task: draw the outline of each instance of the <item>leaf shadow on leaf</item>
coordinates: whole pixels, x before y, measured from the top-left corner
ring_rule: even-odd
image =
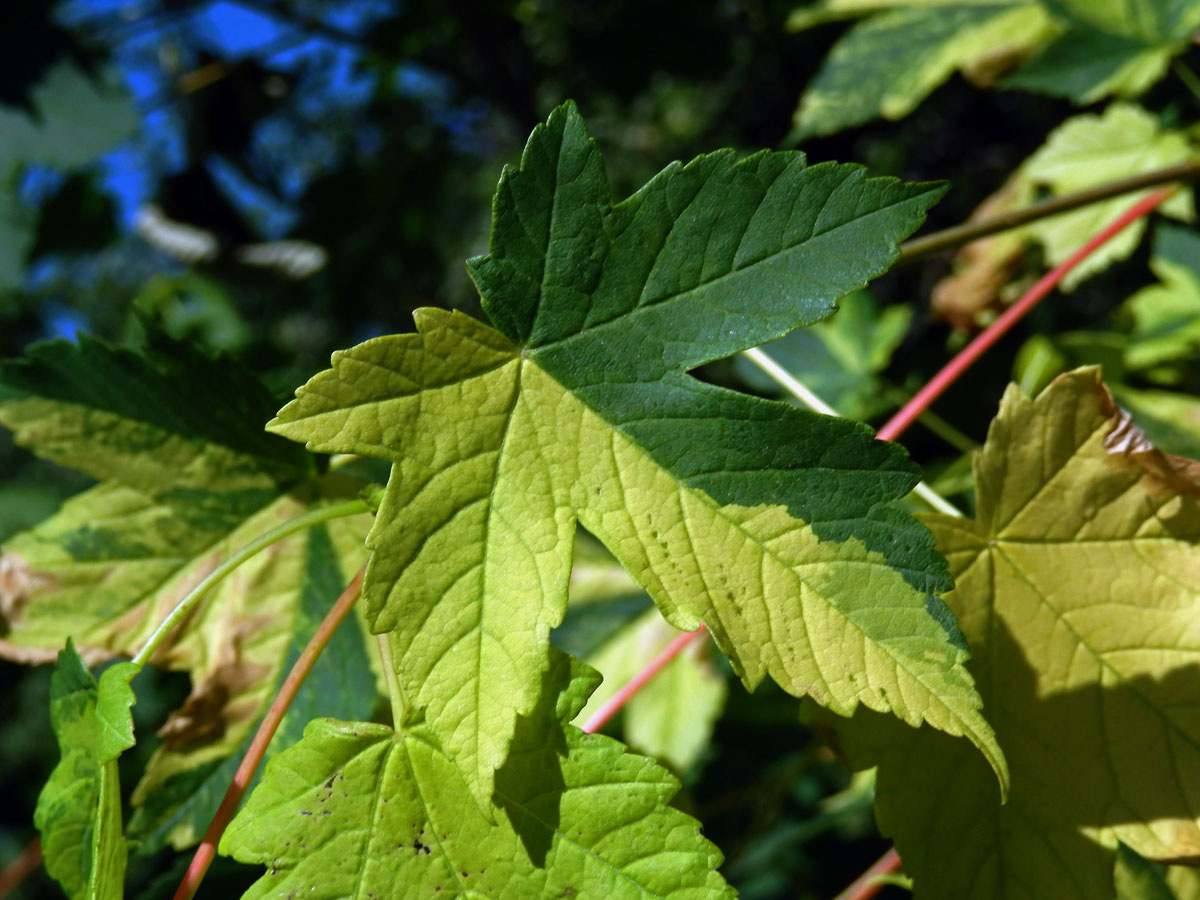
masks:
[[[512,746],[515,750],[495,775],[495,801],[504,810],[534,865],[545,869],[547,857],[561,822],[561,800],[566,788],[561,762],[569,752],[564,732],[556,710],[563,687],[560,667],[553,665],[543,672],[540,699],[530,716],[518,716]],[[537,827],[529,827],[527,809],[511,798],[530,796],[529,784],[537,785],[539,796],[556,798],[559,802],[552,805],[539,804]]]
[[[1085,828],[1118,828],[1169,819],[1194,820],[1200,811],[1188,801],[1200,792],[1200,770],[1185,761],[1200,750],[1200,734],[1187,734],[1176,713],[1200,701],[1200,665],[1192,664],[1172,668],[1157,678],[1146,674],[1125,679],[1109,668],[1097,680],[1071,690],[1039,698],[1036,669],[1003,620],[994,623],[988,653],[993,666],[1007,673],[1004,684],[993,684],[990,693],[998,736],[1013,766],[1013,803],[1028,807],[1065,824]],[[1169,858],[1175,862],[1200,861],[1200,845],[1178,846]],[[1034,728],[1019,727],[1032,721]]]
[[[1012,780],[1008,803],[1002,806],[995,779],[985,760],[969,743],[926,727],[914,730],[895,719],[861,708],[849,722],[821,710],[817,722],[837,731],[833,743],[853,769],[879,764],[876,807],[880,829],[894,839],[908,873],[917,880],[917,899],[961,896],[968,889],[981,898],[1017,896],[1021,884],[1040,884],[1050,896],[1081,899],[1112,894],[1113,850],[1091,839],[1084,830],[1116,829],[1115,837],[1167,862],[1200,863],[1200,849],[1187,834],[1198,812],[1187,800],[1200,794],[1200,769],[1186,760],[1198,748],[1194,737],[1177,728],[1168,734],[1163,712],[1194,706],[1200,696],[1200,665],[1179,666],[1158,678],[1144,675],[1103,684],[1097,681],[1074,689],[1039,697],[1036,670],[1004,620],[993,620],[987,650],[990,684],[983,686],[987,712],[1008,759]],[[1171,819],[1179,822],[1176,847],[1167,846]],[[1146,822],[1161,825],[1152,836]]]

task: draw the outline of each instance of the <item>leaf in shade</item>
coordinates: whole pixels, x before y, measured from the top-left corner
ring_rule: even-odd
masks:
[[[907,332],[912,316],[912,308],[902,305],[880,307],[867,292],[857,292],[840,299],[838,314],[827,320],[796,331],[761,348],[778,363],[844,417],[864,421],[896,405],[888,396],[880,376]],[[758,393],[777,394],[782,390],[776,382],[743,357],[736,359],[737,373]]]
[[[1001,0],[985,3],[875,3],[875,14],[852,28],[824,59],[821,69],[807,87],[795,115],[796,139],[825,135],[878,118],[899,119],[909,114],[920,102],[958,70],[974,72],[983,80],[995,79],[991,71],[1013,65],[1056,32],[1051,19],[1040,4],[1026,0]]]
[[[197,842],[212,819],[251,740],[265,706],[265,699],[272,697],[352,574],[341,568],[348,555],[334,540],[346,541],[346,533],[330,532],[336,522],[310,528],[304,547],[304,571],[301,592],[284,658],[266,689],[252,721],[226,735],[220,746],[227,756],[214,758],[211,746],[199,751],[160,749],[151,760],[133,798],[136,809],[129,826],[130,837],[143,842],[142,852],[168,843],[180,850]],[[367,719],[373,711],[379,696],[364,649],[364,636],[357,617],[351,616],[338,628],[286,712],[267,751],[267,760],[302,738],[304,725],[313,718],[335,715]],[[261,780],[261,766],[250,782],[251,788]],[[231,737],[241,742],[231,746]]]
[[[229,556],[264,533],[308,511],[356,496],[362,483],[335,473],[317,475],[314,460],[302,448],[261,431],[275,401],[256,379],[228,359],[211,359],[185,345],[153,333],[146,353],[118,349],[93,338],[39,345],[22,360],[0,363],[0,422],[14,429],[17,439],[52,461],[78,468],[104,481],[66,502],[52,518],[6,542],[0,560],[0,606],[4,627],[0,655],[26,662],[42,661],[72,636],[89,662],[135,653],[178,601]],[[259,553],[218,584],[154,655],[153,663],[190,673],[193,692],[163,727],[164,748],[155,756],[143,783],[157,785],[228,758],[260,718],[284,666],[308,578],[304,556],[310,537],[297,532]],[[324,529],[342,572],[354,572],[366,561],[364,542],[369,515],[331,521]],[[323,706],[322,712],[365,715],[356,705],[349,713]]]
[[[1150,265],[1160,284],[1144,288],[1125,301],[1121,309],[1132,320],[1133,328],[1125,352],[1125,363],[1132,370],[1145,373],[1159,383],[1179,383],[1200,349],[1200,238],[1191,230],[1163,224],[1156,231]]]
[[[1035,400],[1010,387],[976,463],[977,519],[925,516],[955,573],[956,587],[946,598],[975,654],[970,665],[1009,763],[1013,785],[1004,806],[988,768],[968,749],[930,730],[898,727],[882,716],[859,716],[840,727],[843,744],[858,765],[878,762],[877,811],[881,828],[893,838],[920,898],[1023,898],[1034,895],[1073,900],[1113,896],[1114,848],[1119,840],[1149,859],[1193,864],[1200,859],[1200,640],[1195,610],[1200,587],[1200,464],[1157,451],[1112,402],[1093,368],[1061,376]]]
[[[711,664],[712,645],[708,640],[697,640],[673,659],[624,706],[622,722],[624,741],[634,749],[668,762],[675,771],[683,771],[696,762],[709,742],[714,723],[721,713],[727,692],[724,676]],[[629,680],[679,633],[665,622],[656,610],[651,609],[616,634],[585,661],[603,675],[603,681],[575,721],[584,723]]]

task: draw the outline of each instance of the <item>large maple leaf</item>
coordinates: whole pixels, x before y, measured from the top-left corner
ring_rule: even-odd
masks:
[[[884,271],[943,188],[868,177],[859,166],[807,165],[799,153],[757,153],[739,161],[727,150],[669,166],[629,199],[612,206],[600,154],[573,106],[566,105],[533,132],[518,168],[506,169],[494,199],[490,254],[468,264],[495,329],[459,313],[419,309],[416,334],[381,337],[335,355],[332,369],[314,377],[268,428],[321,451],[359,453],[393,461],[392,477],[372,532],[364,599],[373,630],[390,633],[401,688],[464,771],[481,802],[490,799],[493,771],[503,762],[517,717],[533,709],[547,660],[548,634],[564,614],[575,521],[603,540],[679,629],[705,622],[743,680],[753,687],[767,672],[787,689],[849,714],[859,703],[972,738],[1000,770],[1003,766],[963,663],[968,654],[928,612],[943,609],[933,595],[950,584],[927,532],[888,503],[912,488],[919,474],[900,448],[872,440],[869,428],[721,389],[688,376],[687,371],[830,315],[837,298]]]
[[[1196,603],[1200,593],[1200,464],[1156,451],[1111,399],[1092,369],[1057,378],[1035,401],[1010,386],[976,463],[977,513],[976,520],[926,517],[951,565],[957,588],[946,597],[974,651],[972,668],[1011,768],[1011,792],[1003,806],[987,767],[929,728],[915,731],[876,716],[859,716],[842,732],[848,749],[880,764],[876,799],[881,827],[894,838],[919,898],[977,898],[981,900],[1051,897],[1067,900],[1113,896],[1114,852],[1119,840],[1146,858],[1194,863],[1200,858],[1200,636]]]

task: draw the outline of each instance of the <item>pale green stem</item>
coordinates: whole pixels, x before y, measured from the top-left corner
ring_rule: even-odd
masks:
[[[798,380],[760,348],[751,348],[741,353],[795,397],[815,412],[826,415],[837,416],[837,412],[806,386]],[[931,508],[948,515],[962,517],[963,513],[938,494],[922,480],[913,489],[913,493],[928,504]]]
[[[369,505],[361,500],[354,500],[316,509],[296,517],[266,532],[234,553],[196,585],[181,599],[151,635],[131,662],[140,667],[145,666],[171,633],[193,610],[208,591],[246,561],[271,545],[296,532],[330,520],[368,512]]]
[[[406,705],[405,696],[396,672],[393,653],[390,638],[390,633],[376,635],[381,655],[393,717],[393,727],[396,731],[401,728],[406,716]]]
[[[946,515],[963,518],[965,514],[939,494],[924,481],[920,481],[913,489],[912,493],[917,496],[933,509]]]

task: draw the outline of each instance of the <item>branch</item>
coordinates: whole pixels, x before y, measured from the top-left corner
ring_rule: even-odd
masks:
[[[596,711],[593,715],[581,728],[586,733],[592,733],[602,728],[630,699],[687,646],[708,632],[702,623],[696,631],[680,633],[664,649]]]
[[[334,604],[296,661],[259,726],[202,841],[196,850],[187,872],[174,896],[174,900],[191,900],[214,857],[222,834],[232,819],[282,719],[319,656],[354,605],[360,593],[365,572],[365,565],[351,581]]]
[[[5,897],[15,889],[41,865],[43,858],[40,838],[35,837],[20,851],[16,857],[0,870],[0,898]]]
[[[1178,164],[1047,200],[982,221],[966,223],[904,242],[900,246],[900,255],[894,267],[917,262],[944,251],[955,249],[972,241],[1035,221],[1115,197],[1172,182],[1187,182],[1200,178],[1200,157]]]
[[[1157,208],[1178,190],[1178,185],[1156,191],[1135,204],[1115,221],[1091,239],[1065,261],[1040,279],[1032,288],[982,332],[933,377],[927,384],[878,431],[877,438],[883,440],[894,440],[960,376],[1039,302],[1054,289],[1069,272],[1101,246],[1135,221]]]
[[[896,851],[893,847],[838,895],[834,900],[868,900],[876,894],[885,884],[879,877],[900,870],[901,861]]]

